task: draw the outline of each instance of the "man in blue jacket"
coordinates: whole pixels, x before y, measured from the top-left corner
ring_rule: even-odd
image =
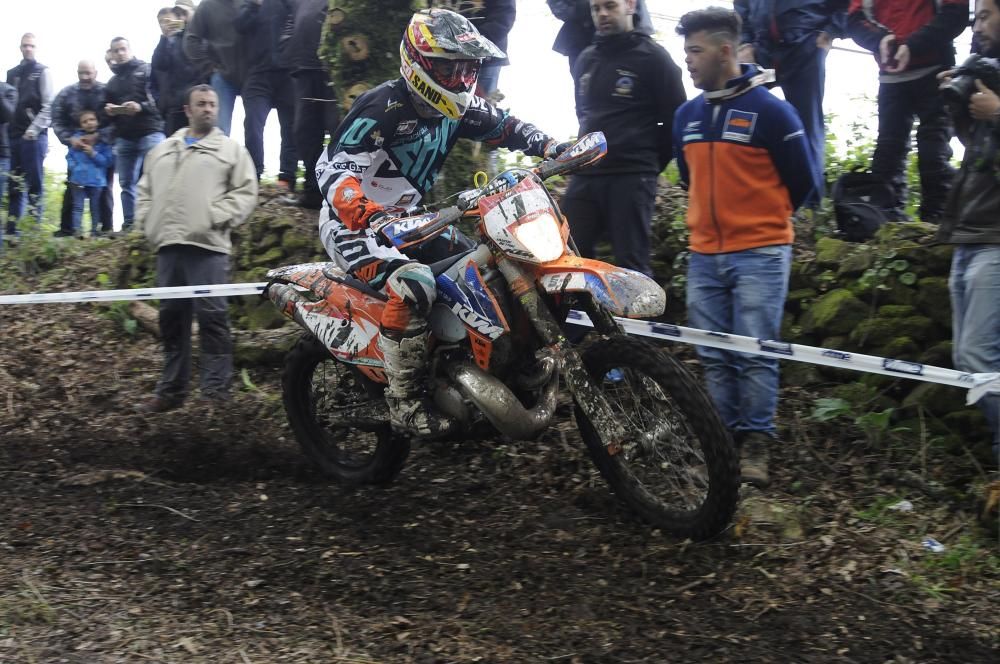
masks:
[[[825,160],[825,131],[823,105],[825,86],[825,62],[833,39],[846,36],[846,17],[848,0],[734,0],[733,6],[743,23],[739,56],[742,62],[755,62],[766,68],[773,68],[786,100],[796,109],[803,123],[813,156],[813,161],[822,177]]]

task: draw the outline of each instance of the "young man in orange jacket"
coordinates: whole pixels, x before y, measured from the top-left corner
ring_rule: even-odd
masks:
[[[676,32],[685,38],[686,65],[696,87],[706,92],[681,106],[673,121],[673,143],[681,178],[690,191],[687,224],[691,233],[687,293],[689,323],[697,328],[770,340],[778,339],[789,275],[793,232],[791,217],[798,207],[815,201],[821,183],[801,121],[792,106],[772,95],[761,85],[766,79],[757,65],[740,64],[737,54],[741,20],[736,13],[718,7],[690,12],[682,17]],[[778,361],[772,358],[707,347],[697,347],[705,369],[708,390],[723,420],[742,449],[744,481],[763,487],[768,484],[768,451],[775,439],[774,415],[777,401]]]

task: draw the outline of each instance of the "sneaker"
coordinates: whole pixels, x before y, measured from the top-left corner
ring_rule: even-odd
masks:
[[[134,409],[137,413],[144,414],[151,414],[162,413],[174,410],[181,407],[184,403],[184,399],[180,397],[168,397],[154,396],[143,403],[136,405]]]
[[[743,482],[761,489],[766,488],[769,484],[768,464],[769,460],[769,446],[775,443],[775,438],[765,433],[757,431],[752,431],[745,434],[742,441],[741,450],[741,474]]]
[[[74,235],[73,231],[68,231],[60,229],[53,233],[53,237],[70,237]]]

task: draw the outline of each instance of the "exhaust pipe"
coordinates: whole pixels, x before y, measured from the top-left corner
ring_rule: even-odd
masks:
[[[555,412],[559,373],[554,358],[548,357],[541,360],[550,370],[548,381],[542,389],[535,408],[527,409],[507,386],[472,363],[466,362],[457,362],[447,367],[447,372],[467,399],[473,403],[501,433],[515,440],[532,440],[550,424]]]

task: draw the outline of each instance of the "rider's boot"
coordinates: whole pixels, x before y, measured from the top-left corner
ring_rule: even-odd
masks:
[[[427,366],[428,334],[425,330],[414,336],[406,336],[397,340],[389,337],[396,336],[392,331],[382,330],[378,343],[384,359],[384,366],[389,385],[384,393],[390,414],[390,423],[393,429],[424,438],[436,438],[450,433],[456,427],[456,422],[439,413],[433,403],[426,396],[424,388]]]

